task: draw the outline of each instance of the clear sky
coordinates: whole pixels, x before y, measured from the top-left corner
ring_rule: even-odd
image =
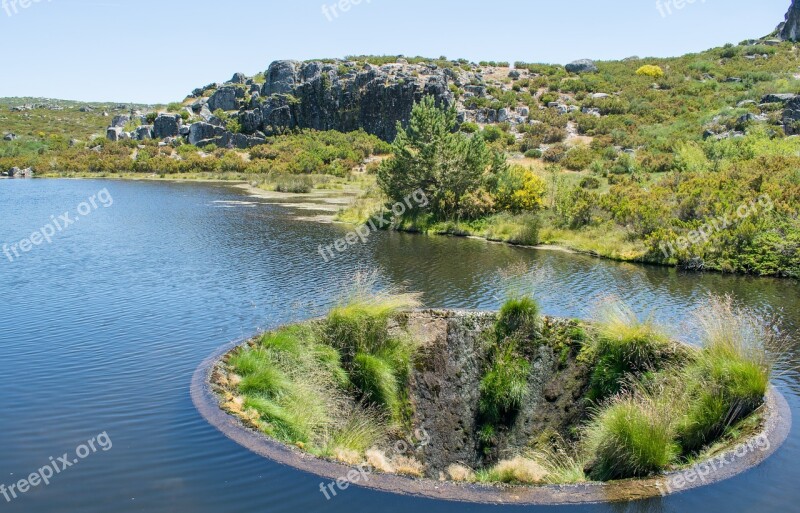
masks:
[[[0,0],[0,96],[35,96],[91,101],[162,103],[183,99],[194,87],[229,79],[235,71],[256,74],[276,59],[304,59],[362,54],[396,54],[488,60],[564,63],[580,58],[615,59],[630,56],[676,56],[767,34],[783,19],[791,0],[659,0],[632,0],[340,0],[351,5],[348,11],[333,10],[336,0]]]

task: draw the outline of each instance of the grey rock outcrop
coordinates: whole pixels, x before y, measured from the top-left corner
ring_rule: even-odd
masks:
[[[269,96],[275,94],[283,94],[292,93],[298,82],[298,70],[301,66],[300,62],[288,60],[284,60],[271,63],[265,75],[266,81],[262,90],[264,96]]]
[[[279,61],[269,65],[261,97],[262,129],[269,135],[295,128],[348,131],[362,129],[385,140],[392,140],[396,135],[396,124],[407,122],[414,104],[426,95],[432,95],[439,104],[454,105],[454,97],[449,88],[449,78],[445,71],[425,66],[398,63],[379,68],[371,65],[347,67],[346,73],[337,63]]]
[[[800,2],[793,0],[791,5],[785,17],[785,21],[778,26],[777,31],[778,37],[783,40],[792,41],[796,41],[800,40]]]
[[[235,73],[229,83],[240,84],[244,84],[247,82],[247,78],[245,74],[241,73]]]
[[[112,126],[107,129],[107,139],[111,141],[119,141],[121,136],[122,131],[122,127],[116,126]]]
[[[800,95],[786,102],[782,118],[782,122],[784,126],[784,130],[787,135],[796,135],[800,134]]]
[[[761,104],[778,103],[786,103],[798,96],[790,93],[783,93],[781,94],[768,94],[764,96],[761,100]]]
[[[188,142],[193,145],[198,145],[200,146],[212,143],[212,141],[224,136],[227,132],[224,128],[204,122],[199,122],[191,125],[188,137]]]
[[[110,127],[117,127],[122,128],[131,121],[130,116],[126,115],[118,115],[113,118]]]
[[[217,90],[208,100],[208,108],[213,112],[219,109],[226,111],[231,111],[238,110],[239,104],[237,97],[237,88],[233,86],[226,86]]]
[[[2,176],[6,176],[12,178],[32,178],[34,174],[32,168],[21,169],[17,167],[12,167],[11,169],[1,175]]]
[[[161,114],[154,120],[153,131],[153,137],[156,139],[164,139],[170,137],[175,137],[179,135],[182,119],[180,115],[175,115]]]
[[[585,73],[591,73],[599,71],[594,61],[587,59],[582,59],[570,63],[565,66],[565,68],[568,72],[580,74]]]
[[[240,112],[239,119],[242,129],[246,133],[254,133],[261,129],[263,121],[262,111],[258,109]]]
[[[136,129],[135,134],[137,140],[144,140],[153,138],[153,125],[142,125]]]

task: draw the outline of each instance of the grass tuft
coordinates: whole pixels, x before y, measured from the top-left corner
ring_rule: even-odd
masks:
[[[674,462],[680,453],[680,447],[675,441],[675,423],[670,406],[658,398],[641,392],[635,396],[623,395],[614,399],[599,413],[588,427],[584,437],[594,459],[590,465],[589,477],[601,481],[639,477],[645,477],[662,471]]]
[[[651,320],[641,322],[628,306],[618,301],[612,301],[604,304],[598,312],[596,322],[597,330],[596,337],[584,347],[584,357],[594,362],[589,399],[597,401],[610,397],[626,388],[627,383],[648,372],[657,370],[669,362],[674,345]]]

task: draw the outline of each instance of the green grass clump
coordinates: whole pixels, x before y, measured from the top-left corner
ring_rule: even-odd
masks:
[[[373,293],[375,277],[364,277],[359,275],[352,291],[341,304],[332,310],[324,324],[324,336],[327,342],[339,352],[344,369],[348,372],[349,379],[359,392],[363,400],[384,408],[396,422],[401,420],[403,410],[404,388],[415,346],[412,340],[406,337],[390,334],[389,321],[399,311],[419,306],[418,295],[404,294],[394,290]]]
[[[386,407],[391,413],[398,413],[399,389],[397,370],[391,363],[380,357],[364,353],[358,353],[355,358],[353,364],[352,381],[362,393],[366,401]]]
[[[509,299],[501,308],[496,325],[496,332],[498,339],[502,339],[517,335],[527,339],[531,339],[539,336],[541,332],[541,322],[539,306],[534,299],[528,296],[522,296],[522,297]]]
[[[673,345],[665,335],[650,321],[640,322],[629,307],[617,302],[607,304],[601,311],[597,324],[597,336],[585,347],[583,356],[594,363],[594,370],[591,377],[591,387],[589,398],[596,401],[612,396],[625,388],[627,382],[651,371],[657,370],[668,362],[670,353],[673,349]]]
[[[599,413],[587,429],[586,441],[594,458],[592,462],[589,474],[592,479],[603,481],[636,477],[644,477],[662,471],[675,461],[680,453],[680,447],[675,440],[675,427],[670,408],[659,399],[645,395],[621,396],[613,401]]]
[[[722,438],[734,435],[737,426],[762,405],[768,389],[772,366],[765,347],[775,342],[772,333],[758,317],[733,306],[732,299],[711,297],[707,305],[695,315],[700,328],[703,347],[695,351],[687,351],[685,357],[671,362],[658,372],[650,372],[632,381],[628,391],[608,401],[598,411],[586,430],[585,439],[591,463],[590,478],[604,480],[640,477],[659,472],[672,465],[690,460]]]
[[[314,342],[314,331],[309,326],[292,326],[262,336],[254,346],[241,349],[232,355],[228,362],[229,368],[242,378],[237,387],[243,398],[243,409],[258,412],[264,431],[280,440],[290,443],[300,442],[314,446],[325,445],[324,436],[319,435],[336,427],[338,420],[337,413],[346,400],[338,384],[342,372],[330,355],[330,350]]]
[[[677,436],[685,452],[691,453],[697,452],[723,434],[734,424],[750,414],[761,405],[769,386],[771,366],[764,347],[771,336],[756,317],[734,307],[730,298],[712,298],[708,306],[698,313],[697,319],[702,331],[703,348],[696,361],[682,372],[681,381],[685,386],[686,405]]]
[[[506,344],[500,350],[493,363],[481,381],[480,386],[480,411],[485,420],[493,424],[500,422],[512,415],[520,408],[529,395],[528,382],[531,367],[529,362],[522,357],[517,355],[512,344]]]

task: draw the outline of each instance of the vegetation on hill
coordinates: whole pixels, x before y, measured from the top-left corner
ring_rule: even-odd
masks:
[[[382,56],[356,56],[340,62],[342,66],[379,65],[401,61],[480,74],[482,82],[451,87],[460,109],[504,109],[524,117],[502,122],[457,124],[453,111],[440,111],[424,100],[415,110],[411,124],[390,147],[367,134],[298,133],[269,138],[266,145],[248,150],[198,148],[179,142],[165,146],[152,141],[106,142],[102,136],[107,121],[98,105],[83,113],[75,103],[63,109],[7,110],[22,102],[0,104],[1,131],[18,134],[18,140],[0,142],[0,169],[32,167],[38,175],[79,174],[223,178],[267,182],[280,189],[306,192],[322,176],[376,180],[380,188],[366,186],[368,194],[340,219],[362,223],[381,208],[421,187],[432,200],[428,209],[413,209],[394,221],[395,229],[476,236],[519,244],[550,243],[610,258],[673,265],[688,269],[793,277],[800,277],[800,138],[784,135],[796,129],[794,120],[783,120],[784,100],[764,96],[800,92],[798,45],[748,41],[681,57],[597,62],[597,73],[571,74],[561,66],[517,62],[513,71],[506,63]],[[365,165],[364,158],[391,152],[394,156],[382,165]]]

